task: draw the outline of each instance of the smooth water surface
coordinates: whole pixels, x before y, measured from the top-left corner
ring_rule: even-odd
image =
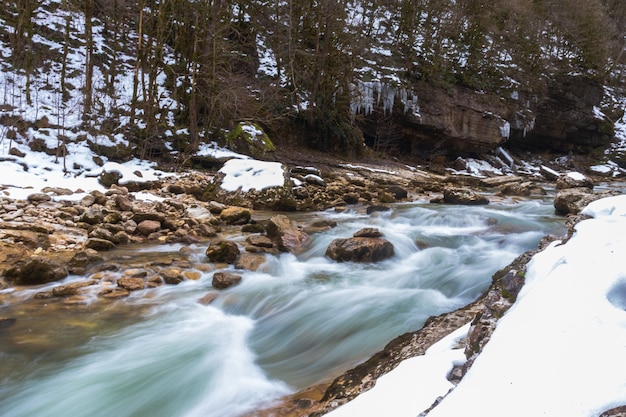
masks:
[[[260,272],[243,272],[242,284],[224,291],[209,307],[196,302],[211,289],[212,272],[203,272],[200,280],[145,291],[122,300],[79,307],[39,305],[22,309],[14,305],[0,305],[0,316],[17,317],[16,325],[0,331],[0,415],[6,417],[179,417],[234,417],[258,408],[290,392],[333,377],[369,357],[397,335],[419,329],[428,317],[455,309],[475,300],[489,285],[492,274],[526,250],[534,248],[545,234],[563,234],[563,219],[553,215],[552,201],[547,199],[478,207],[433,205],[416,203],[395,205],[392,211],[367,215],[359,211],[317,213],[298,217],[299,221],[331,217],[338,222],[337,228],[314,235],[311,247],[300,255],[269,256]],[[378,264],[337,263],[323,257],[328,244],[337,237],[348,237],[363,227],[378,227],[394,245],[396,256]],[[194,261],[204,262],[204,246],[196,246]],[[129,261],[142,256],[153,248],[125,254]],[[158,247],[160,253],[177,252],[181,245]]]

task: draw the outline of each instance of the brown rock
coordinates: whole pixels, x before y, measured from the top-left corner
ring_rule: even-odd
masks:
[[[43,193],[36,193],[28,195],[27,200],[31,202],[36,202],[51,201],[51,196],[47,194]]]
[[[576,173],[569,173],[560,176],[556,181],[556,189],[559,190],[574,188],[584,187],[589,189],[593,189],[594,185],[591,179],[587,177],[582,174]]]
[[[211,262],[223,262],[229,264],[233,264],[239,255],[240,251],[236,243],[229,241],[220,239],[213,242],[211,242],[206,251],[206,255]]]
[[[379,229],[375,228],[363,228],[353,234],[353,237],[355,237],[378,238],[383,236]]]
[[[41,258],[33,258],[28,260],[19,262],[14,266],[8,269],[4,272],[4,276],[7,281],[16,285],[37,285],[60,280],[68,276],[68,270],[62,265],[49,259]]]
[[[98,251],[106,251],[111,249],[116,245],[112,242],[104,239],[96,238],[89,238],[85,243],[85,248],[88,249],[92,249]]]
[[[578,188],[570,188],[559,191],[554,200],[555,213],[564,215],[569,214],[577,214],[587,205],[591,202],[602,197],[600,194],[594,194],[589,188],[583,187]]]
[[[240,207],[231,206],[226,208],[221,211],[220,215],[220,219],[226,223],[232,225],[242,225],[248,223],[251,217],[251,213],[249,209],[244,208]]]
[[[123,195],[118,195],[115,197],[115,201],[118,208],[123,211],[132,211],[133,207],[133,203],[127,196]]]
[[[211,303],[218,297],[218,293],[214,291],[208,293],[202,297],[198,300],[198,303],[205,305],[209,305]]]
[[[387,240],[382,238],[362,237],[355,237],[344,239],[337,239],[333,240],[327,249],[325,255],[333,260],[341,262],[377,262],[391,257],[395,254],[393,245]]]
[[[165,283],[171,285],[177,285],[185,279],[183,275],[181,270],[177,268],[167,268],[160,271],[160,275],[162,276]]]
[[[108,288],[98,293],[98,295],[104,298],[106,298],[113,299],[126,297],[130,295],[130,291],[127,291],[129,290],[122,288],[118,287],[116,288]]]
[[[213,276],[212,282],[212,286],[217,289],[224,289],[228,288],[237,284],[241,281],[242,277],[239,275],[223,272],[216,272]]]
[[[52,288],[52,295],[56,297],[62,297],[73,296],[79,294],[81,288],[93,285],[97,282],[93,280],[88,281],[84,281],[72,283],[66,285],[62,285]]]
[[[144,220],[137,224],[137,231],[141,234],[145,236],[149,236],[152,232],[153,233],[157,232],[161,230],[161,224],[159,221],[153,220]]]
[[[126,290],[131,291],[135,291],[144,289],[146,284],[143,278],[124,277],[117,280],[117,286]]]
[[[271,239],[270,240],[267,236],[261,235],[252,235],[247,238],[245,241],[251,245],[264,248],[272,248],[274,245]]]
[[[443,202],[449,204],[472,205],[484,205],[489,203],[488,199],[472,190],[468,189],[460,188],[449,187],[444,190]]]
[[[253,271],[257,271],[265,262],[266,260],[265,256],[261,254],[251,253],[242,253],[237,259],[235,264],[235,268]]]
[[[287,252],[297,253],[303,250],[310,241],[310,236],[293,225],[291,221],[284,215],[278,215],[273,217],[268,221],[267,230],[268,237],[272,239],[280,251]]]

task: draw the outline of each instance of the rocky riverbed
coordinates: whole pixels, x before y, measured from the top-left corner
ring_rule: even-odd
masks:
[[[588,202],[616,191],[594,191],[594,186],[600,179],[558,168],[542,169],[540,173],[511,173],[505,176],[473,175],[415,168],[397,163],[382,165],[332,162],[319,165],[289,165],[286,186],[260,191],[226,192],[219,187],[220,177],[208,172],[187,172],[152,183],[118,185],[116,179],[104,179],[109,187],[106,192],[92,191],[80,199],[71,198],[78,190],[51,188],[32,193],[25,201],[0,198],[0,289],[14,289],[0,295],[0,301],[6,305],[19,298],[23,303],[22,291],[61,280],[71,274],[84,276],[84,280],[67,284],[52,285],[41,291],[29,291],[32,301],[50,300],[75,309],[96,299],[103,303],[128,296],[136,291],[198,279],[200,273],[232,263],[237,269],[254,270],[262,265],[261,253],[298,252],[304,248],[310,235],[334,226],[331,222],[293,222],[282,213],[287,211],[342,210],[357,206],[369,214],[388,209],[390,204],[416,200],[455,204],[489,204],[490,200],[525,198],[543,194],[556,188],[555,210],[564,215],[576,215]],[[254,415],[321,415],[371,387],[379,376],[392,369],[403,359],[423,353],[429,346],[466,322],[473,320],[472,330],[465,342],[469,365],[486,343],[498,320],[510,306],[522,285],[525,265],[532,253],[526,253],[494,276],[492,286],[479,300],[462,309],[430,319],[421,331],[400,336],[371,359],[327,384],[309,389],[286,399],[279,407]],[[359,261],[360,256],[370,263],[390,254],[392,250],[374,230],[364,230],[330,246],[327,256],[337,260]],[[111,255],[135,244],[154,244],[179,243],[182,247],[177,255],[142,260],[141,264],[126,263]],[[219,297],[219,290],[237,284],[242,277],[218,271],[213,277],[214,290],[197,301],[207,305]],[[185,250],[186,245],[206,245],[206,258],[199,261]],[[20,318],[0,315],[0,331],[12,326]],[[467,369],[458,369],[451,377],[459,380]]]

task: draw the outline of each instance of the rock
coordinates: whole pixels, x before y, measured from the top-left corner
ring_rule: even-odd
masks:
[[[508,299],[509,301],[514,302],[518,295],[525,282],[525,279],[523,271],[519,271],[514,269],[510,269],[502,278],[502,296]]]
[[[235,263],[235,268],[253,271],[257,271],[266,261],[265,256],[261,254],[251,253],[242,253],[237,259]]]
[[[396,185],[392,186],[390,186],[386,191],[389,193],[393,195],[396,200],[406,199],[408,196],[408,191],[401,187]]]
[[[89,286],[94,285],[97,281],[91,280],[89,281],[83,281],[71,283],[70,284],[57,286],[52,289],[52,295],[56,297],[65,297],[79,295],[80,289]]]
[[[15,285],[37,285],[57,281],[67,277],[68,273],[67,269],[62,265],[49,259],[36,257],[25,261],[20,261],[14,266],[4,271],[4,276],[7,281]]]
[[[69,189],[60,187],[46,187],[42,189],[43,194],[44,193],[51,193],[58,196],[63,196],[72,195],[73,191]]]
[[[266,231],[265,226],[259,223],[248,223],[250,224],[243,225],[241,229],[242,233],[262,233],[260,234],[266,233]]]
[[[95,204],[96,199],[93,195],[89,194],[87,194],[82,198],[80,202],[81,206],[86,207],[90,207],[94,204]]]
[[[242,153],[257,158],[263,158],[269,153],[274,152],[276,149],[270,138],[268,136],[258,124],[249,122],[239,122],[231,131],[226,134],[226,147],[236,152]]]
[[[552,181],[556,181],[560,176],[560,174],[556,171],[544,165],[540,165],[540,172],[542,176],[548,180]]]
[[[94,225],[98,224],[102,222],[105,216],[102,210],[95,208],[88,208],[83,214],[80,218],[80,221],[86,223],[90,225]]]
[[[391,257],[395,254],[393,245],[387,240],[382,238],[362,237],[353,237],[345,239],[336,239],[331,242],[326,251],[325,256],[339,262],[377,262]]]
[[[120,210],[125,211],[132,211],[133,209],[133,203],[127,196],[123,195],[119,194],[121,195],[116,195],[115,200],[116,205]]]
[[[79,275],[83,275],[86,273],[87,267],[90,264],[103,261],[103,259],[96,250],[90,249],[86,249],[81,251],[76,252],[68,263],[67,267],[70,274]]]
[[[27,200],[30,202],[38,202],[51,201],[51,196],[47,194],[43,193],[36,193],[28,195]]]
[[[216,272],[213,276],[212,282],[212,286],[217,289],[224,289],[228,288],[237,284],[241,281],[242,277],[239,275],[223,272]]]
[[[144,289],[146,284],[143,278],[124,277],[117,280],[117,286],[121,288],[125,289],[129,291],[135,291]]]
[[[530,196],[535,187],[531,182],[524,182],[522,183],[512,183],[504,185],[501,190],[502,195],[517,196]]]
[[[353,237],[361,237],[374,238],[378,238],[383,236],[379,229],[375,228],[363,228],[353,234]]]
[[[137,226],[137,231],[141,234],[145,236],[148,236],[153,233],[157,232],[161,230],[161,224],[159,221],[151,220],[142,220]]]
[[[109,187],[114,184],[117,185],[122,177],[121,173],[117,171],[103,171],[98,178],[99,183],[108,188]]]
[[[352,205],[357,204],[359,201],[359,195],[356,193],[347,193],[342,196],[343,201],[347,204],[350,205]]]
[[[131,220],[138,224],[143,221],[148,220],[155,221],[161,223],[166,220],[166,215],[161,213],[153,212],[138,212],[134,213]]]
[[[392,209],[388,206],[384,205],[371,205],[366,208],[366,213],[369,214],[376,212],[390,211]]]
[[[564,215],[569,214],[577,214],[586,206],[593,201],[606,196],[603,194],[594,194],[589,188],[584,187],[570,188],[559,191],[554,200],[555,213]]]
[[[160,271],[160,275],[161,275],[165,283],[171,285],[177,285],[186,279],[185,278],[181,270],[177,268],[167,268]]]
[[[326,182],[320,176],[313,174],[307,174],[304,178],[304,179],[306,183],[316,185],[321,187],[325,187],[326,186]]]
[[[570,188],[574,188],[585,187],[593,190],[594,185],[591,179],[580,173],[576,172],[569,172],[568,174],[562,175],[557,179],[556,184],[556,189],[561,190]]]
[[[221,262],[231,264],[235,262],[240,253],[240,251],[236,243],[229,241],[220,239],[213,242],[211,242],[206,251],[206,255],[211,262],[219,263]]]
[[[272,248],[274,245],[273,241],[266,236],[262,235],[254,235],[246,237],[246,242],[250,244],[251,245],[264,248]]]
[[[220,215],[220,219],[226,223],[230,225],[241,225],[245,224],[249,222],[251,217],[251,213],[249,209],[244,208],[240,207],[233,206],[225,208],[221,211]]]
[[[310,241],[310,236],[296,227],[285,215],[275,215],[268,221],[267,230],[267,234],[270,239],[272,239],[280,251],[287,252],[297,253],[303,250]]]
[[[208,305],[212,303],[218,296],[218,293],[214,291],[208,293],[199,299],[198,302],[199,303],[203,305]]]
[[[185,209],[185,216],[193,219],[200,220],[209,220],[213,219],[213,215],[210,209],[197,205],[193,205]]]
[[[115,287],[117,288],[108,288],[98,293],[98,296],[100,296],[104,298],[113,299],[127,297],[130,295],[130,291],[126,289],[119,287]]]
[[[489,203],[488,199],[472,190],[463,188],[448,187],[444,189],[443,202],[449,204],[472,205],[484,205]]]
[[[98,251],[107,251],[112,249],[116,245],[112,242],[104,239],[96,238],[89,238],[85,243],[85,249],[92,249]]]

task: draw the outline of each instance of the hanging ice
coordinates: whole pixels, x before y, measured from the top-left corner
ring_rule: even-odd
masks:
[[[374,105],[382,106],[384,115],[392,112],[396,101],[396,96],[399,96],[405,114],[411,114],[419,117],[419,107],[417,94],[405,88],[400,88],[377,80],[369,82],[359,81],[353,86],[351,109],[354,114],[361,113],[367,116],[372,114]]]

